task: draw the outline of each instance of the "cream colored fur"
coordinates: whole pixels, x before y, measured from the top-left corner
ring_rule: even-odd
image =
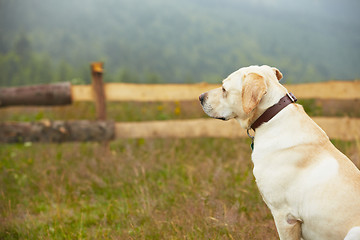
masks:
[[[254,166],[253,171],[257,185],[265,202],[272,212],[280,239],[330,240],[335,239],[360,240],[360,172],[349,159],[333,146],[326,134],[304,111],[301,105],[291,104],[282,110],[272,119],[256,129],[252,159]],[[278,81],[283,77],[278,69],[267,66],[251,66],[237,70],[225,79],[221,88],[215,89],[201,95],[200,99],[204,110],[210,117],[219,118],[225,120],[235,118],[243,128],[249,129],[252,123],[268,108],[275,104],[288,92]]]

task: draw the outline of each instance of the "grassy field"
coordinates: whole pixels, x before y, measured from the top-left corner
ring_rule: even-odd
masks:
[[[180,102],[107,102],[107,114],[108,118],[119,122],[126,121],[145,121],[158,120],[185,119],[208,118],[202,110],[198,101],[182,101]],[[95,105],[91,102],[76,102],[68,106],[40,107],[16,107],[0,108],[0,121],[38,121],[43,119],[56,120],[89,119],[95,120]],[[312,116],[339,116],[360,117],[360,108],[354,107],[359,105],[359,100],[321,100],[309,99],[307,100],[299,100],[299,103],[303,105],[307,113]]]
[[[33,144],[3,145],[0,149],[0,239],[277,239],[276,231],[271,215],[262,201],[254,182],[249,144],[248,140],[211,139],[153,140],[138,139],[112,142],[107,146],[97,143]],[[359,143],[334,141],[336,146],[359,163],[360,148]]]
[[[145,121],[158,120],[181,119],[201,118],[206,116],[202,110],[198,101],[189,101],[187,102],[107,102],[107,117],[116,121]],[[76,102],[71,105],[65,106],[43,107],[12,107],[0,109],[0,121],[37,121],[42,119],[59,120],[82,119],[96,120],[95,104],[91,102]]]
[[[271,214],[263,202],[255,184],[252,169],[250,143],[248,139],[221,139],[204,138],[200,139],[185,139],[119,140],[108,144],[96,143],[38,144],[28,142],[23,144],[1,145],[0,150],[0,239],[277,239],[277,235]],[[205,116],[197,102],[147,103],[108,103],[108,118],[118,121],[136,121],[201,118]],[[93,103],[77,103],[71,106],[42,108],[34,107],[23,108],[19,107],[0,109],[0,121],[35,121],[45,119],[94,119],[95,112]],[[360,167],[360,142],[334,141],[334,144]],[[327,115],[326,104],[309,100],[303,104],[311,116]]]
[[[55,145],[30,144],[20,145],[6,145],[1,148],[1,216],[1,224],[0,239],[224,239],[236,239],[259,238],[267,236],[275,237],[274,227],[269,213],[263,204],[255,186],[251,171],[248,144],[241,140],[233,142],[225,139],[169,140],[139,140],[111,142],[109,149],[97,143],[82,143]]]

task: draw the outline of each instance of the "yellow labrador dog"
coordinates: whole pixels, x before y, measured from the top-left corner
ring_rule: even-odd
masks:
[[[285,89],[278,81],[283,77],[278,69],[267,66],[252,66],[242,68],[228,76],[223,82],[222,87],[201,94],[199,98],[204,111],[211,117],[226,120],[235,118],[244,129],[254,128],[255,132],[253,143],[252,159],[254,166],[253,172],[259,189],[265,202],[272,212],[280,239],[293,240],[297,239],[314,240],[360,240],[360,172],[350,160],[333,146],[325,132],[304,112],[302,106],[295,104],[296,98]]]

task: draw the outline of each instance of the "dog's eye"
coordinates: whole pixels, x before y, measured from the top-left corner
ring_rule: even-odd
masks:
[[[224,98],[227,97],[227,92],[225,88],[223,86],[222,89],[222,94]]]

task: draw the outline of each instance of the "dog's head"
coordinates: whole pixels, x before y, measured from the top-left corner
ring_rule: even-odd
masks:
[[[228,76],[223,82],[222,87],[214,89],[200,95],[199,98],[204,112],[211,117],[224,120],[228,120],[234,118],[238,120],[243,128],[249,128],[250,124],[258,117],[269,107],[273,105],[282,97],[286,94],[286,89],[278,82],[282,78],[282,74],[278,69],[264,65],[265,66],[253,66],[241,68]]]

